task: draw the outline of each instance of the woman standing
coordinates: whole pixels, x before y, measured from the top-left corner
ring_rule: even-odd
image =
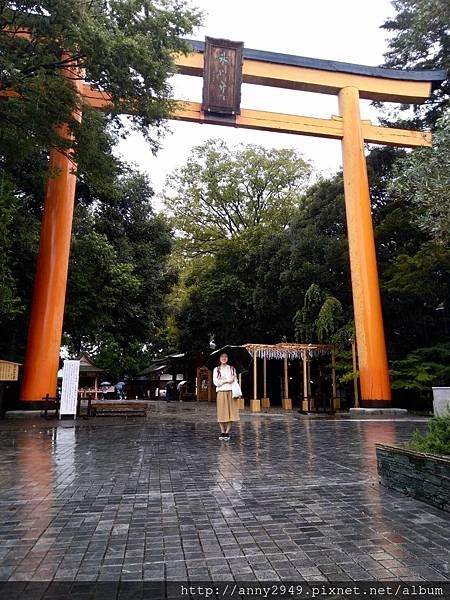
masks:
[[[235,368],[228,364],[228,354],[222,353],[219,359],[219,365],[213,369],[213,382],[216,387],[217,397],[217,418],[221,432],[218,438],[227,441],[230,439],[230,433],[232,422],[239,421],[239,412],[237,400],[232,397],[232,383],[237,380],[237,376]]]

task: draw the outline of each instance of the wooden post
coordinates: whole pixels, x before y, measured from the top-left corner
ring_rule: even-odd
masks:
[[[359,93],[356,87],[345,87],[339,93],[339,105],[343,123],[342,152],[346,211],[354,310],[356,334],[356,339],[358,344],[362,405],[368,407],[386,407],[390,405],[391,395],[381,305],[368,181],[359,105]]]
[[[358,378],[357,374],[358,370],[357,359],[356,342],[353,338],[352,343],[352,353],[353,373],[354,377],[353,381],[354,389],[354,404],[355,408],[359,408],[359,399],[358,382]]]
[[[241,410],[245,408],[245,401],[244,397],[238,399],[239,407],[240,411]],[[242,390],[242,373],[240,373],[238,377],[239,381],[239,384]]]
[[[332,402],[331,406],[333,412],[340,409],[340,398],[337,397],[336,376],[336,363],[335,348],[332,348],[331,355],[331,363],[332,385]]]
[[[267,358],[268,357],[264,356],[263,361],[263,390],[264,392],[262,400],[262,408],[266,408],[266,409],[270,408],[270,399],[267,394]]]
[[[308,378],[308,355],[305,349],[303,359],[303,396],[302,409],[304,413],[309,411]]]
[[[250,402],[250,408],[251,412],[260,412],[261,408],[261,404],[258,398],[257,385],[257,353],[254,349],[253,356],[253,398]]]
[[[288,360],[287,355],[284,358],[284,397],[282,401],[282,408],[286,410],[292,410],[292,399],[289,398],[289,389],[288,366]]]

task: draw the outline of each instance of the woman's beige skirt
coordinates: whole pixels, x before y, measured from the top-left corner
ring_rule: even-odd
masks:
[[[232,391],[218,391],[217,394],[217,398],[216,402],[217,406],[217,422],[228,422],[239,421],[240,419],[239,415],[238,400],[232,397]]]

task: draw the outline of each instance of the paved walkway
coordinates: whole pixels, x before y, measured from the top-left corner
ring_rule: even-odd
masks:
[[[424,419],[394,421],[306,419],[295,413],[274,413],[268,416],[244,414],[230,442],[220,442],[212,405],[153,403],[148,418],[96,418],[71,429],[33,418],[0,423],[0,581],[73,580],[85,581],[120,580],[286,580],[307,581],[416,580],[435,581],[450,580],[450,515],[382,487],[377,483],[374,443],[406,440],[415,427],[426,428]]]

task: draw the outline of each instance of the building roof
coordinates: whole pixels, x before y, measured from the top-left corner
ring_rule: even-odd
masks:
[[[81,352],[80,356],[77,358],[80,362],[80,373],[102,373],[106,372],[106,370],[95,365],[91,357],[85,352]]]
[[[159,373],[161,374],[171,366],[167,363],[163,363],[157,362],[158,363],[154,363],[139,373],[138,373],[137,377],[140,377],[144,375],[148,375],[154,373]]]
[[[157,360],[148,367],[137,374],[137,378],[139,379],[146,375],[155,374],[163,374],[167,370],[176,365],[172,364],[175,361],[186,358],[187,354],[185,353],[174,353]]]

